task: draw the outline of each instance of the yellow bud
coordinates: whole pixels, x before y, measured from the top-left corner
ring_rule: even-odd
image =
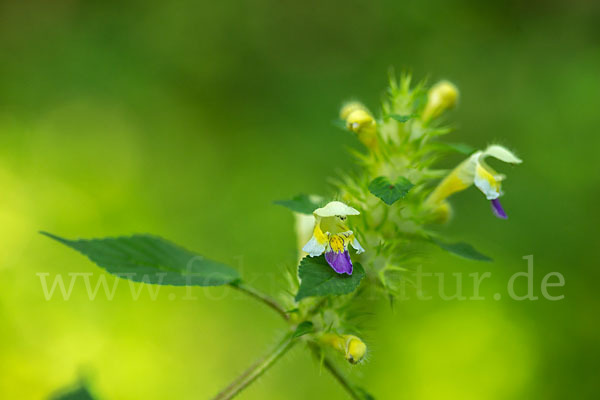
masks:
[[[347,128],[357,134],[359,140],[367,147],[371,149],[377,148],[377,137],[376,122],[372,115],[365,109],[360,108],[354,110],[347,115],[346,120]]]
[[[344,120],[346,120],[349,115],[354,111],[359,109],[366,110],[366,108],[362,103],[358,102],[351,102],[344,104],[344,105],[340,111],[340,118]]]
[[[355,364],[362,360],[366,353],[367,347],[365,343],[359,338],[353,335],[344,335],[346,342],[346,348],[345,357],[350,363]]]
[[[431,222],[441,224],[447,223],[451,218],[453,213],[451,205],[446,201],[442,201],[435,206],[435,208],[431,210]]]
[[[426,122],[441,115],[446,110],[452,108],[456,105],[459,96],[459,92],[456,86],[447,81],[440,81],[431,88],[428,93],[428,101],[422,116],[422,120]]]
[[[349,114],[346,118],[346,124],[349,130],[357,132],[361,129],[367,128],[375,125],[375,120],[369,112],[364,109],[356,109]]]
[[[366,345],[359,337],[352,335],[340,335],[333,333],[324,333],[320,338],[321,342],[330,346],[339,352],[343,354],[346,360],[353,364],[360,362],[365,356],[367,349]]]

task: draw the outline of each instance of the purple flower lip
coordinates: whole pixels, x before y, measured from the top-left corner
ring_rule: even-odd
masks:
[[[339,274],[345,273],[351,275],[353,271],[353,267],[348,250],[344,250],[346,251],[340,252],[330,251],[325,253],[325,258],[329,265]]]
[[[503,208],[498,198],[493,200],[491,200],[491,202],[492,210],[495,216],[502,219],[508,219],[508,217]]]

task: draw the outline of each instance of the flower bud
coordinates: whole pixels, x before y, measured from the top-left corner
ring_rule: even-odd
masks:
[[[432,209],[430,218],[432,223],[443,224],[447,223],[451,218],[453,213],[451,205],[447,201],[443,200],[435,205],[435,208]]]
[[[428,93],[428,101],[422,116],[422,120],[426,122],[441,115],[446,110],[452,108],[455,106],[458,100],[459,94],[457,87],[448,81],[440,81],[431,88]]]
[[[367,348],[366,344],[359,338],[353,335],[340,335],[333,333],[325,333],[320,338],[321,342],[330,346],[344,355],[345,359],[352,364],[356,364],[362,360],[366,354]]]
[[[356,109],[349,114],[346,119],[346,124],[348,129],[357,133],[361,130],[368,129],[375,126],[375,121],[371,114],[367,110],[363,109]]]
[[[342,109],[341,115],[346,115],[345,119],[347,128],[348,129],[356,133],[358,138],[364,145],[370,149],[374,149],[377,148],[377,135],[376,122],[372,115],[363,107],[356,104],[350,104],[350,105]]]
[[[302,251],[303,246],[312,238],[315,223],[315,217],[312,215],[308,215],[294,212],[295,226],[297,242],[297,247],[299,251],[298,255],[300,260],[307,254]]]
[[[355,364],[362,360],[366,353],[367,347],[365,343],[359,338],[355,336],[351,335],[343,335],[346,339],[346,350],[345,357],[350,363]]]
[[[344,120],[346,120],[350,114],[354,111],[359,110],[359,109],[366,110],[366,108],[362,103],[358,102],[349,102],[345,104],[344,105],[340,111],[340,118]]]

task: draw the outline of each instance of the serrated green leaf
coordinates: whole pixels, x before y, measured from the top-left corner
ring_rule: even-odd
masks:
[[[297,327],[295,331],[292,336],[292,338],[296,338],[304,335],[313,331],[314,330],[314,326],[312,322],[308,321],[302,321]]]
[[[408,115],[390,114],[389,117],[399,122],[404,123],[414,117],[414,114]]]
[[[303,258],[299,267],[299,276],[301,280],[300,287],[295,299],[299,301],[304,298],[314,296],[341,295],[351,293],[359,286],[360,282],[365,275],[365,271],[359,263],[355,262],[352,275],[342,274],[336,273],[327,262],[323,256],[317,257],[312,257],[308,256]]]
[[[311,215],[313,211],[321,206],[321,199],[317,196],[311,196],[303,194],[300,194],[289,200],[280,200],[274,201],[274,204],[280,205],[285,207],[293,211],[298,213]]]
[[[381,176],[374,179],[369,185],[369,191],[374,195],[378,197],[387,204],[391,205],[398,200],[404,198],[414,185],[405,177],[399,177],[393,184],[387,177]]]
[[[463,242],[450,243],[442,241],[438,239],[432,239],[433,243],[434,243],[444,250],[463,258],[479,261],[483,261],[488,262],[493,261],[493,259],[481,253],[471,246],[470,244]]]
[[[127,237],[108,238],[84,240],[69,240],[45,232],[41,233],[85,255],[92,261],[112,274],[134,281],[152,284],[182,286],[217,286],[227,284],[239,279],[239,275],[236,270],[224,264],[207,259],[159,237],[150,235],[135,235]]]

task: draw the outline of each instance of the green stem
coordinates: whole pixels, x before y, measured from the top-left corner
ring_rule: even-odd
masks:
[[[267,295],[262,293],[256,289],[251,287],[240,281],[238,281],[230,284],[233,288],[237,289],[262,302],[274,310],[282,316],[285,320],[289,320],[289,315],[281,305],[280,305],[273,299]]]
[[[323,364],[324,366],[340,384],[354,400],[364,400],[364,398],[341,372],[329,358],[326,355],[323,359]],[[317,344],[313,343],[308,343],[309,347],[317,359],[321,359],[321,350]]]
[[[322,306],[327,303],[328,299],[328,297],[323,297],[321,300],[308,311],[308,315],[311,316],[315,315],[318,311],[319,312]]]
[[[213,398],[213,400],[228,400],[233,398],[258,378],[284,354],[292,347],[295,342],[292,334],[287,334],[281,342],[276,346],[274,350],[251,366],[238,377],[227,387]]]
[[[271,353],[254,363],[245,371],[241,374],[228,386],[211,400],[228,400],[233,398],[253,382],[260,376],[296,343],[292,334],[288,334]],[[233,287],[262,302],[274,310],[286,320],[289,320],[289,314],[272,298],[247,285],[239,281],[229,284]],[[364,400],[364,398],[328,357],[324,357],[323,365],[349,394],[355,400]],[[321,350],[319,346],[313,343],[308,342],[308,346],[318,359],[321,355]],[[325,304],[327,299],[325,297],[315,305],[309,312],[312,316]]]

